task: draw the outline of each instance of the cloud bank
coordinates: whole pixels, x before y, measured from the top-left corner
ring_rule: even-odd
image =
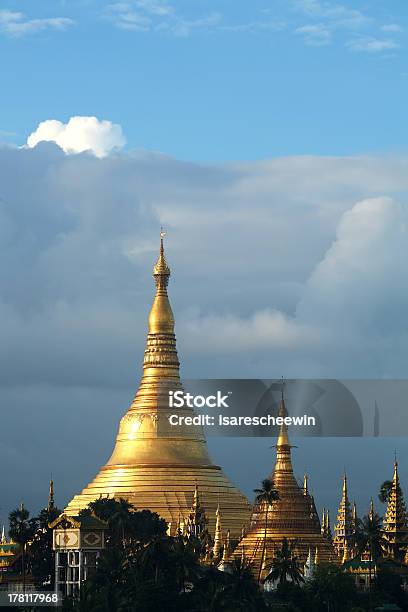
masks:
[[[402,376],[408,344],[405,321],[408,298],[401,267],[407,256],[407,158],[342,158],[297,157],[256,162],[207,166],[182,162],[161,155],[145,153],[108,156],[108,149],[121,139],[112,136],[111,123],[95,120],[76,141],[78,122],[41,127],[29,140],[32,147],[44,129],[48,138],[63,139],[67,151],[92,149],[98,157],[85,154],[68,155],[49,141],[28,149],[0,148],[1,186],[0,214],[2,295],[0,305],[3,334],[3,384],[45,383],[49,384],[130,385],[141,356],[153,286],[150,275],[157,252],[157,232],[162,223],[168,231],[168,256],[174,275],[169,288],[176,312],[178,338],[185,371],[188,376],[272,376],[284,372],[288,376]],[[107,132],[98,129],[107,124]]]
[[[148,312],[154,291],[152,268],[157,256],[160,224],[165,225],[167,254],[172,271],[169,290],[175,314],[179,353],[184,377],[405,377],[408,342],[406,319],[408,297],[404,266],[407,256],[408,157],[298,157],[218,165],[198,165],[147,152],[98,157],[87,153],[67,154],[53,142],[42,142],[31,148],[0,147],[0,381],[5,435],[0,441],[4,494],[0,520],[22,500],[33,510],[46,503],[48,477],[52,468],[56,482],[58,502],[62,504],[90,480],[109,454],[119,419],[129,405],[140,376]],[[313,466],[321,504],[337,504],[337,492],[330,486],[344,458],[344,440],[318,440],[302,441],[296,459],[297,470]],[[270,441],[245,441],[245,451],[238,441],[221,444],[214,457],[247,491],[271,469]],[[382,458],[387,446],[382,439],[363,447],[377,480],[389,476]],[[360,476],[352,469],[366,498],[379,483],[368,480],[364,462]],[[254,459],[243,477],[238,457],[249,453]],[[353,456],[365,442],[358,439],[358,446],[347,446]],[[320,475],[321,454],[328,458]],[[393,440],[388,450],[392,464]]]

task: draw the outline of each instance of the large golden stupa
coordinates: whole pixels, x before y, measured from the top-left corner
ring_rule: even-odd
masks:
[[[149,316],[147,341],[144,358],[143,375],[138,391],[128,411],[121,420],[114,450],[112,456],[93,481],[78,495],[74,497],[65,510],[68,515],[75,515],[92,501],[100,497],[126,498],[138,509],[148,509],[161,515],[168,522],[171,535],[176,532],[178,521],[186,521],[193,502],[194,491],[197,485],[209,522],[209,532],[214,533],[217,506],[222,511],[224,529],[229,529],[232,537],[238,537],[244,524],[248,523],[251,511],[249,503],[245,497],[228,479],[220,468],[212,463],[202,428],[198,426],[171,427],[167,418],[168,414],[194,415],[191,408],[169,408],[169,391],[182,390],[174,329],[174,319],[167,292],[170,270],[165,257],[162,233],[159,257],[153,272],[156,285],[156,293]]]
[[[253,572],[264,578],[277,552],[281,548],[284,537],[292,543],[301,565],[305,563],[309,554],[313,555],[315,562],[338,562],[337,557],[330,538],[322,532],[313,497],[309,492],[306,477],[303,488],[299,485],[294,475],[291,458],[291,447],[285,422],[281,426],[276,446],[276,461],[274,469],[269,479],[273,481],[274,487],[279,492],[279,498],[268,505],[264,502],[254,505],[250,526],[248,531],[235,549],[232,556],[238,558],[245,557],[252,565]],[[282,397],[279,410],[279,416],[286,418],[287,414],[282,391]]]

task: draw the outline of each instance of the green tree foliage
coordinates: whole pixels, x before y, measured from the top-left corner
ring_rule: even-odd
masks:
[[[269,571],[265,579],[283,584],[289,581],[298,585],[299,584],[304,581],[301,565],[295,552],[296,546],[296,542],[289,542],[285,537],[282,542],[281,548],[278,549],[274,558],[269,568]]]
[[[53,534],[49,526],[62,512],[57,508],[45,508],[34,518],[33,523],[35,530],[30,546],[30,562],[31,570],[35,583],[38,588],[48,588],[53,591],[55,578],[54,556],[52,546]]]
[[[23,589],[25,587],[27,568],[27,545],[33,537],[36,529],[36,521],[30,518],[30,513],[22,504],[19,508],[11,511],[9,515],[9,535],[21,548],[21,571],[23,579]]]
[[[270,479],[264,479],[261,484],[261,488],[254,490],[255,496],[255,503],[260,505],[260,507],[265,506],[265,518],[264,533],[262,554],[261,559],[263,559],[265,554],[266,543],[267,537],[268,519],[269,509],[273,502],[279,499],[279,493],[275,486],[274,482]],[[260,581],[262,568],[262,563],[259,570],[258,581]]]
[[[392,481],[388,480],[387,480],[382,483],[378,496],[378,497],[381,503],[387,503],[392,487]]]
[[[312,580],[308,581],[304,588],[308,599],[308,605],[305,609],[317,612],[348,612],[354,603],[358,602],[358,596],[353,577],[349,574],[342,571],[340,567],[332,564],[322,564],[316,568],[315,574]]]

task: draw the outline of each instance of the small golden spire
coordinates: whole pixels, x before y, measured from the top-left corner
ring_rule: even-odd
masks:
[[[2,544],[6,544],[5,527],[3,524],[2,528],[2,532],[0,542]]]
[[[371,498],[370,503],[369,517],[371,521],[373,521],[375,513],[374,504],[373,498]]]
[[[153,275],[156,286],[156,294],[149,316],[149,334],[174,334],[174,317],[167,294],[167,288],[170,276],[170,269],[166,260],[164,249],[163,238],[165,234],[161,230],[160,239],[160,249],[158,259],[153,269]]]
[[[280,426],[280,430],[277,442],[277,447],[282,446],[290,446],[288,435],[287,426],[284,420]],[[285,419],[288,415],[285,404],[284,395],[284,382],[282,377],[281,397],[278,414],[279,418]]]
[[[320,563],[319,552],[318,548],[316,545],[315,551],[314,562],[315,566],[316,566]]]
[[[260,574],[260,578],[265,577],[265,575],[267,572],[267,561],[266,548],[265,546],[263,552],[262,557],[261,570]]]
[[[344,549],[349,546],[349,544],[353,531],[352,516],[348,497],[347,482],[347,476],[344,471],[342,493],[337,516],[337,522],[334,529],[335,532],[334,543],[338,556],[341,559],[344,553]]]
[[[322,513],[321,530],[321,534],[325,536],[326,534],[326,510],[324,507]]]
[[[159,256],[153,270],[153,276],[155,280],[157,288],[166,288],[168,283],[169,278],[171,273],[165,256],[164,249],[164,244],[163,239],[166,234],[161,227],[160,236],[160,247]]]
[[[216,516],[215,533],[214,538],[213,555],[217,560],[220,555],[222,544],[222,535],[221,516],[219,504],[216,511]]]
[[[347,495],[347,477],[346,472],[344,472],[343,481],[343,493],[346,497]]]
[[[345,546],[343,554],[342,562],[343,564],[347,561],[349,560],[349,551],[347,546]]]
[[[304,495],[308,495],[308,476],[305,472],[304,478],[303,489]]]
[[[48,509],[49,511],[54,509],[55,505],[54,500],[54,485],[52,477],[51,477],[49,485],[49,490]]]
[[[228,530],[224,544],[222,559],[222,561],[227,561],[230,555],[230,530]]]
[[[330,519],[330,513],[328,508],[326,511],[326,537],[331,543],[332,541],[332,535]]]

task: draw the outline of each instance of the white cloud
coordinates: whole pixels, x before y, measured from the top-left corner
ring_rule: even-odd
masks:
[[[302,297],[297,307],[297,318],[306,324],[315,325],[320,321],[323,327],[330,327],[338,345],[347,342],[360,341],[363,336],[368,345],[380,336],[400,334],[401,316],[408,306],[408,285],[401,277],[402,264],[408,257],[408,209],[393,198],[383,196],[360,201],[342,215],[336,231],[336,238],[307,281]]]
[[[24,13],[4,9],[0,11],[0,31],[1,31],[12,36],[20,36],[25,34],[37,32],[48,29],[60,30],[64,30],[73,25],[74,21],[70,18],[60,17],[47,18],[27,19]]]
[[[342,27],[350,29],[358,29],[367,25],[371,22],[371,19],[360,11],[355,9],[351,9],[347,6],[330,2],[321,2],[318,0],[293,0],[292,4],[295,10],[308,16],[319,20],[324,19],[334,27]]]
[[[47,141],[54,142],[59,146],[67,153],[78,153],[86,151],[91,151],[98,157],[104,157],[113,150],[122,148],[125,144],[125,139],[122,132],[121,126],[106,120],[101,121],[94,117],[77,116],[70,118],[66,124],[56,120],[47,120],[40,123],[35,131],[27,138],[27,147],[33,147],[42,141]]]
[[[233,314],[222,315],[218,314],[203,315],[199,314],[180,322],[178,326],[187,339],[189,350],[210,353],[223,354],[234,353],[238,350],[257,350],[274,349],[293,350],[297,348],[313,347],[321,341],[318,335],[318,330],[304,325],[289,317],[284,313],[274,310],[265,309],[256,312],[248,318],[240,317]]]
[[[296,34],[302,35],[306,44],[313,46],[322,46],[330,44],[332,39],[331,31],[323,24],[316,24],[314,25],[308,25],[297,28],[295,31]]]
[[[191,19],[188,19],[178,14],[173,6],[166,3],[155,0],[130,0],[127,2],[121,2],[108,5],[104,12],[104,17],[112,22],[117,28],[125,30],[130,30],[138,32],[165,32],[178,37],[188,37],[195,30],[205,30],[216,27],[220,23],[222,18],[220,13],[214,12],[204,16]]]
[[[352,40],[348,41],[346,46],[353,51],[373,53],[377,53],[385,51],[394,50],[399,46],[394,40],[388,39],[380,39],[373,37],[362,37]]]
[[[386,24],[381,27],[381,31],[388,32],[393,32],[397,33],[402,31],[402,29],[400,25],[395,23],[389,23],[391,24]]]

